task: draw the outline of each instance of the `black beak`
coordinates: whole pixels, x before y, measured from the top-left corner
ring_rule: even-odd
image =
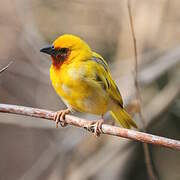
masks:
[[[56,55],[56,51],[53,45],[49,45],[45,47],[41,49],[40,48],[40,52],[41,52],[54,56]]]

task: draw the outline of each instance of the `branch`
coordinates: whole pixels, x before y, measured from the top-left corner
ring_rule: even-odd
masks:
[[[162,137],[150,134],[122,128],[105,124],[103,124],[102,127],[103,134],[107,134],[109,135],[121,137],[133,140],[152,144],[162,146],[173,149],[180,150],[180,141]],[[2,104],[0,104],[0,112],[6,113],[10,113],[15,114],[28,116],[46,119],[49,120],[53,120],[54,114],[55,112],[47,110],[34,108],[21,106]],[[77,127],[81,127],[89,130],[92,132],[94,131],[94,127],[90,125],[92,121],[84,119],[79,118],[71,115],[66,115],[65,120],[67,124],[72,125]]]
[[[7,69],[13,62],[14,61],[12,61],[8,63],[8,65],[1,69],[0,72],[1,73]]]

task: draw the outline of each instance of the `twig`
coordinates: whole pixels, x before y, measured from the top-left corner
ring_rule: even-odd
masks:
[[[133,20],[130,6],[130,1],[128,0],[128,10],[130,22],[130,26],[131,28],[133,41],[134,47],[135,63],[135,75],[134,79],[136,90],[136,98],[141,102],[140,90],[138,82],[138,67],[137,52],[137,46],[136,41],[134,28],[133,24]],[[139,113],[140,114],[143,125],[144,128],[145,126],[145,121],[143,117],[142,116],[141,107]]]
[[[117,136],[137,141],[154,144],[156,145],[163,146],[168,148],[180,150],[180,141],[162,137],[150,134],[122,128],[105,124],[103,124],[102,127],[103,134],[109,134],[107,135]],[[21,106],[2,104],[0,104],[0,112],[7,113],[17,114],[22,115],[40,118],[51,120],[53,120],[54,114],[55,112],[47,110],[34,108]],[[91,124],[92,121],[84,119],[79,118],[71,115],[66,115],[65,120],[67,124],[87,129],[93,132],[94,128]]]
[[[10,61],[7,66],[6,66],[0,70],[0,74],[1,73],[7,69],[13,62],[14,61]]]
[[[141,103],[142,101],[140,93],[140,90],[138,82],[138,65],[137,50],[137,46],[136,41],[134,28],[133,24],[133,20],[130,5],[130,0],[128,0],[128,11],[129,15],[130,23],[132,34],[134,47],[135,63],[135,76],[134,80],[136,89],[136,97],[139,102],[139,107],[141,107]],[[143,143],[143,147],[145,156],[145,160],[148,174],[151,180],[156,180],[157,178],[155,174],[153,166],[151,160],[150,153],[148,145],[149,144]],[[145,126],[146,126],[144,117],[142,113],[141,108],[139,108],[139,116],[141,120],[143,126],[144,132],[145,130]]]

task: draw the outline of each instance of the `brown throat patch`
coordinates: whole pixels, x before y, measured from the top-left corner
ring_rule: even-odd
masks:
[[[51,56],[52,60],[52,63],[55,67],[59,69],[61,66],[63,64],[68,62],[68,59],[71,52],[70,51],[69,49],[66,53],[58,53],[55,58],[55,56]]]

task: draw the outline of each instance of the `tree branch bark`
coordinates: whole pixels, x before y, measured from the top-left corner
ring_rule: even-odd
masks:
[[[162,146],[173,149],[180,150],[180,141],[167,138],[154,135],[133,130],[118,127],[105,124],[103,124],[102,127],[103,134],[107,134],[109,135],[121,137],[133,140],[152,144]],[[5,113],[9,113],[34,117],[41,118],[49,120],[53,120],[54,114],[55,112],[47,110],[35,108],[20,106],[4,104],[0,104],[0,112]],[[94,126],[90,125],[92,121],[84,119],[79,118],[71,115],[66,115],[65,118],[66,123],[77,127],[81,127],[87,129],[92,132],[94,132]]]

